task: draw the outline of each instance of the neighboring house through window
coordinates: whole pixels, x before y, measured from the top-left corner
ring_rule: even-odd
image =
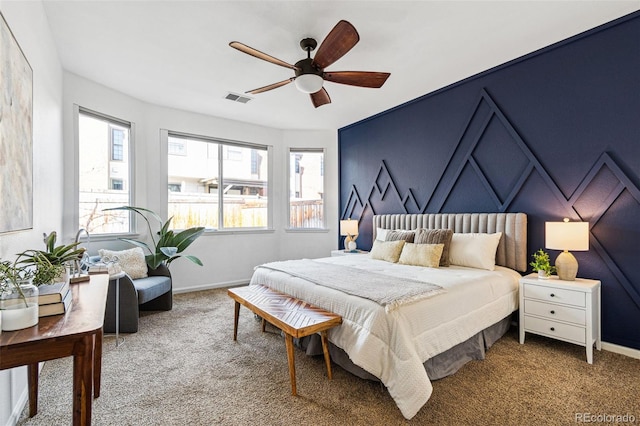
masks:
[[[86,229],[90,234],[118,234],[131,232],[131,220],[129,212],[119,211],[104,212],[104,209],[132,204],[131,191],[132,186],[131,157],[131,123],[79,107],[78,117],[78,227]]]
[[[167,132],[168,217],[173,217],[172,228],[177,229],[199,226],[217,230],[266,228],[270,227],[268,194],[269,184],[269,161],[270,148],[263,145],[218,140],[214,138]],[[173,147],[184,146],[178,154]]]
[[[320,149],[305,149],[291,148],[289,154],[289,229],[308,229],[325,228],[324,217],[324,151]]]

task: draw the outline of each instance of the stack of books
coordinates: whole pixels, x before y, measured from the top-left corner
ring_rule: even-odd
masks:
[[[42,285],[38,287],[39,293],[39,317],[43,317],[67,313],[70,310],[72,301],[72,292],[70,289],[69,280],[66,281],[57,283],[50,285]]]

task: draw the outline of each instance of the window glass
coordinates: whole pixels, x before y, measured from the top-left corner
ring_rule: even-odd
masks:
[[[323,203],[324,189],[324,152],[320,150],[308,150],[290,149],[289,164],[289,228],[324,228],[324,207]]]
[[[107,208],[131,205],[131,194],[130,189],[132,185],[130,165],[130,124],[80,110],[78,119],[79,201],[78,211],[79,215],[79,228],[84,228],[91,234],[130,233],[130,213],[122,211],[103,212]]]
[[[232,145],[211,139],[169,134],[168,139],[169,146],[181,144],[184,148],[184,154],[172,154],[169,149],[168,162],[168,214],[174,217],[172,223],[173,229],[183,229],[195,226],[204,226],[209,229],[240,228],[264,228],[268,226],[268,151],[266,147],[242,146]]]

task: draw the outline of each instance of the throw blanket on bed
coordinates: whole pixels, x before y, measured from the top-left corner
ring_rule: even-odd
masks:
[[[373,301],[384,307],[387,313],[406,303],[410,303],[437,295],[445,291],[442,287],[432,283],[380,274],[371,272],[361,269],[315,261],[307,259],[267,263],[257,267],[280,271],[310,281],[316,284],[338,290],[348,294],[368,299]]]

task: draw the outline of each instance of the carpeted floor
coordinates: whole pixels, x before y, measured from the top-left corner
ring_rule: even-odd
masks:
[[[241,308],[238,342],[233,342],[233,303],[223,289],[175,295],[173,311],[147,314],[140,319],[140,332],[126,336],[125,344],[116,349],[114,337],[105,337],[101,396],[93,403],[93,425],[99,425],[387,425],[401,424],[472,425],[575,424],[578,412],[596,415],[631,415],[640,424],[640,361],[606,351],[595,351],[593,365],[586,364],[584,348],[528,334],[524,346],[517,342],[517,330],[512,330],[489,350],[485,360],[468,363],[456,375],[434,382],[433,396],[411,421],[406,421],[385,389],[380,384],[359,379],[334,365],[332,382],[327,380],[322,357],[307,357],[297,350],[296,361],[298,397],[291,396],[285,346],[282,338],[274,333],[260,333],[260,324],[247,309]],[[71,423],[71,389],[72,359],[46,362],[40,377],[39,414],[28,420],[26,407],[18,424],[24,425],[63,425]]]

